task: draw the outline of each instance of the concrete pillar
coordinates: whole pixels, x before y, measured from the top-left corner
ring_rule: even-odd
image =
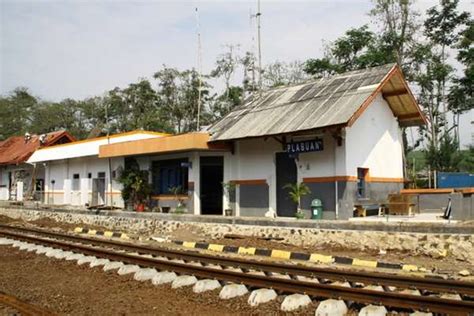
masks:
[[[230,153],[225,153],[223,156],[223,164],[224,162],[223,169],[223,181],[224,183],[228,183],[231,179],[232,159],[232,157],[230,157]],[[223,202],[223,215],[225,215],[225,209],[229,209],[231,207],[228,193],[224,187]]]
[[[63,203],[66,204],[71,204],[71,179],[67,178],[69,179],[64,179],[63,190],[64,190],[64,194]]]
[[[200,215],[201,213],[200,190],[200,157],[198,152],[194,152],[191,154],[191,158],[190,160],[192,164],[191,170],[190,168],[189,170],[190,174],[189,175],[189,181],[195,182],[194,183],[193,200],[193,206],[194,214],[196,215]]]
[[[17,181],[17,185],[16,190],[17,188],[16,196],[16,200],[19,201],[23,201],[23,195],[24,183],[21,181]]]
[[[80,188],[81,189],[80,194],[81,194],[80,199],[80,204],[83,205],[89,203],[89,193],[88,195],[89,189],[89,182],[90,182],[88,178],[81,178],[80,181],[81,181]]]

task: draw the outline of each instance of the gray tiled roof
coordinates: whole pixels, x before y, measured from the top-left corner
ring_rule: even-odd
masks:
[[[395,65],[389,64],[363,70],[349,72],[297,85],[277,88],[262,92],[261,96],[249,100],[243,105],[235,109],[210,127],[211,141],[237,139],[241,138],[280,134],[315,129],[335,125],[346,124],[361,106],[377,88]]]

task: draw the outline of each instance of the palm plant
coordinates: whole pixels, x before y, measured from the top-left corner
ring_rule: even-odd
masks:
[[[291,184],[293,183],[289,183],[284,186],[284,188],[289,189],[288,193],[291,200],[297,204],[297,210],[295,215],[298,219],[299,218],[305,217],[301,209],[301,198],[306,195],[311,193],[311,191],[307,185],[303,183],[299,183]]]

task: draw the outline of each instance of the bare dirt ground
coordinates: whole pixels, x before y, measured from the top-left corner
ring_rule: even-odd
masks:
[[[130,276],[119,276],[114,271],[104,272],[99,267],[90,268],[86,265],[79,266],[72,262],[48,258],[44,256],[21,251],[15,248],[7,246],[0,246],[0,290],[17,297],[22,300],[41,306],[62,315],[224,315],[276,315],[283,314],[278,310],[284,297],[279,297],[275,301],[253,308],[247,304],[248,295],[241,298],[223,301],[218,299],[218,291],[201,294],[194,294],[190,288],[172,290],[169,285],[156,287],[149,282],[137,282]],[[312,303],[309,307],[287,315],[313,315],[318,303]],[[9,308],[0,309],[0,315],[8,315]]]

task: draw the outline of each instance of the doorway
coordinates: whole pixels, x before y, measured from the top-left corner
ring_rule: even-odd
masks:
[[[106,185],[105,172],[99,172],[98,174],[98,178],[93,179],[92,182],[92,206],[103,205],[105,205],[105,191]]]
[[[223,183],[223,157],[200,157],[200,192],[201,210],[201,214],[206,215],[221,215],[223,212],[222,208],[223,192],[222,181]]]
[[[281,153],[276,153],[276,179],[277,211],[277,215],[284,217],[294,217],[297,207],[296,203],[291,200],[289,196],[289,189],[284,187],[285,185],[290,184],[297,184],[297,168],[295,163],[294,158],[290,157],[288,153],[284,152],[279,152]]]

